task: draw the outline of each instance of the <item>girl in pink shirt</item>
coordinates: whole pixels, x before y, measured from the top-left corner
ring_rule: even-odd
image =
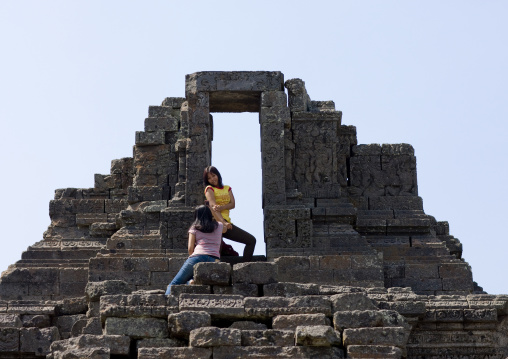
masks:
[[[207,204],[196,207],[194,215],[194,221],[189,229],[188,246],[189,257],[185,262],[180,270],[168,286],[166,291],[166,295],[170,295],[172,285],[187,283],[193,276],[193,268],[195,264],[202,262],[211,262],[220,261],[220,248],[222,233],[226,231],[227,227],[220,223],[214,220],[212,213]]]

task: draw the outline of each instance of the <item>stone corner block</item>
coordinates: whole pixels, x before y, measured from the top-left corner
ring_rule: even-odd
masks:
[[[233,265],[233,276],[232,274],[233,283],[241,283],[264,284],[274,283],[278,282],[277,267],[276,263],[262,262],[252,262],[250,263],[241,263]]]
[[[231,273],[232,269],[230,263],[218,262],[203,262],[195,265],[194,268],[194,279],[196,284],[211,285],[227,285],[230,283]]]
[[[125,281],[119,280],[105,280],[107,281],[92,282],[88,282],[85,289],[85,293],[88,301],[94,302],[95,301],[99,301],[101,296],[105,295],[126,294],[130,294],[132,291],[131,287]]]

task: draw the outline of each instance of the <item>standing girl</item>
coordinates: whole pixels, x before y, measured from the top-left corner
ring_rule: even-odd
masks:
[[[252,260],[252,258],[256,242],[255,237],[238,227],[232,224],[229,215],[229,211],[235,208],[235,199],[231,187],[223,184],[221,175],[213,165],[205,168],[203,175],[203,180],[206,187],[205,192],[206,199],[209,201],[214,217],[225,225],[227,224],[231,226],[223,236],[228,239],[245,244],[243,255],[243,259],[247,262]]]
[[[210,208],[206,205],[201,205],[195,208],[194,221],[189,229],[188,246],[189,259],[187,259],[178,273],[167,287],[166,295],[170,295],[172,285],[183,284],[187,283],[193,276],[193,268],[195,264],[202,262],[213,262],[220,261],[220,248],[222,233],[227,230],[227,226],[224,226],[222,222],[218,222],[214,220]]]

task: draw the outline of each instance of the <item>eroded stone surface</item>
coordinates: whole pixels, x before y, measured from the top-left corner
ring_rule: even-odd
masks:
[[[207,347],[230,346],[237,346],[241,345],[241,331],[237,329],[226,328],[208,327],[201,328],[195,329],[190,332],[189,342],[190,346],[195,347]]]
[[[340,333],[336,332],[332,327],[325,325],[307,325],[305,326],[299,326],[296,328],[295,339],[297,345],[312,346],[338,346],[341,342],[340,337]]]
[[[181,312],[169,315],[168,320],[169,328],[171,336],[175,337],[188,338],[191,331],[198,328],[211,326],[211,317],[209,313],[202,311],[181,311]]]

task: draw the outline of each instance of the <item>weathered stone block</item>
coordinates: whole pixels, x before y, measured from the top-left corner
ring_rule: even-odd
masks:
[[[276,264],[267,262],[251,262],[249,263],[241,263],[233,265],[233,273],[232,275],[233,283],[242,283],[265,284],[273,283],[277,282],[277,268]]]
[[[329,295],[329,296],[337,294],[350,293],[364,293],[365,289],[357,287],[353,287],[344,285],[320,285],[319,288],[319,293],[317,294],[324,295]]]
[[[207,347],[230,346],[237,346],[241,345],[241,331],[237,329],[224,328],[210,327],[204,327],[202,328],[195,329],[190,332],[189,343],[190,347]]]
[[[186,94],[188,98],[190,93],[195,93],[199,91],[215,92],[216,91],[269,91],[279,91],[283,90],[283,74],[279,72],[252,71],[234,71],[230,72],[210,71],[205,72],[199,72],[186,75]]]
[[[469,322],[493,322],[497,321],[497,310],[494,308],[490,309],[465,309],[463,310],[464,314],[464,321]]]
[[[379,327],[375,328],[368,328],[346,329],[343,332],[343,342],[345,346],[354,345],[381,345],[396,346],[401,348],[405,348],[409,335],[409,330],[402,327]]]
[[[288,330],[295,330],[299,326],[306,326],[304,325],[314,326],[319,325],[330,326],[330,321],[325,314],[321,313],[315,314],[303,314],[283,315],[279,315],[273,318],[272,325],[273,329]]]
[[[289,297],[309,295],[319,295],[319,285],[315,284],[304,284],[298,283],[280,282],[278,283],[265,284],[263,287],[263,291],[265,296],[278,296]]]
[[[212,359],[212,349],[206,348],[170,348],[164,347],[166,348],[139,348],[137,359]]]
[[[300,270],[307,270],[311,269],[310,266],[310,258],[307,256],[282,256],[275,259],[274,262],[277,266],[279,271]]]
[[[289,105],[290,109],[294,112],[303,111],[308,111],[311,103],[310,97],[307,93],[305,86],[305,82],[301,79],[295,78],[286,81],[284,85],[288,90],[289,98]]]
[[[362,310],[374,310],[378,309],[371,299],[369,299],[367,295],[363,293],[345,293],[341,294],[337,294],[330,297],[331,302],[332,304],[333,312],[341,311]]]
[[[238,283],[233,285],[227,286],[213,286],[213,294],[229,294],[240,295],[246,297],[255,297],[259,296],[258,285],[254,284],[242,283]]]
[[[35,315],[29,314],[27,315],[23,315],[22,314],[21,319],[23,323],[23,327],[28,327],[45,328],[51,326],[51,320],[49,315]]]
[[[144,123],[145,131],[149,132],[164,131],[173,132],[178,131],[179,124],[177,118],[173,117],[147,117]]]
[[[109,358],[110,354],[117,355],[129,355],[130,339],[128,336],[120,335],[80,335],[80,336],[63,341],[56,341],[52,343],[51,348],[52,356],[48,356],[48,359],[69,358],[102,358],[102,356],[95,356],[102,353],[97,350],[98,349],[104,349],[103,353],[105,358]]]
[[[294,330],[263,330],[241,330],[241,345],[244,346],[291,346],[295,344],[295,337]]]
[[[306,326],[299,326],[296,328],[295,339],[296,345],[313,346],[338,346],[341,342],[340,337],[340,333],[336,332],[331,326],[323,325],[308,325]]]
[[[187,347],[186,343],[182,340],[171,338],[148,338],[146,339],[138,340],[136,344],[137,349],[144,348],[161,348],[182,347]]]
[[[22,328],[20,331],[20,352],[34,353],[39,356],[46,355],[50,353],[50,349],[51,343],[55,341],[60,340],[60,335],[56,327],[52,327],[48,328],[41,329],[35,328]]]
[[[383,197],[373,197],[369,198],[369,209],[380,210],[423,210],[423,202],[421,197],[413,196],[385,196]]]
[[[215,317],[243,317],[245,314],[243,296],[235,295],[217,295],[209,294],[211,295],[202,294],[181,294],[179,300],[179,307],[180,311],[189,310],[197,310],[204,311]]]
[[[402,301],[392,302],[378,301],[377,305],[379,309],[393,310],[396,311],[402,315],[409,316],[420,316],[424,315],[426,310],[426,306],[424,302],[420,301]]]
[[[348,358],[361,359],[400,359],[402,356],[402,349],[392,346],[366,345],[351,345],[347,347]]]
[[[101,297],[100,314],[102,320],[108,317],[131,317],[129,316],[141,317],[166,318],[168,314],[178,311],[178,299],[173,296],[166,297],[163,293],[158,293],[153,294],[147,293],[134,293],[130,295],[109,295]]]
[[[259,347],[245,346],[238,346],[236,347],[217,347],[213,348],[213,359],[220,359],[253,358],[310,358],[337,359],[344,358],[343,350],[336,347],[320,347],[298,346],[286,346],[282,347],[276,346],[263,346]]]
[[[210,294],[211,292],[211,287],[208,285],[197,285],[199,284],[189,285],[184,284],[182,285],[172,285],[171,288],[171,295],[177,297],[177,298],[182,294]]]
[[[54,318],[53,323],[58,329],[60,333],[60,335],[62,339],[66,339],[70,337],[72,327],[73,327],[76,322],[87,317],[83,314],[79,314],[77,315],[69,315],[61,316]]]
[[[231,273],[231,265],[228,263],[219,262],[217,263],[211,262],[207,263],[205,262],[195,264],[194,269],[194,280],[196,284],[211,285],[227,285],[230,283]]]
[[[334,313],[334,329],[342,331],[348,328],[377,327],[405,327],[411,329],[404,317],[395,311],[381,310],[368,310],[362,311],[356,310],[354,311],[339,311]]]
[[[96,223],[92,223],[89,228],[91,237],[100,237],[105,238],[109,237],[115,233],[118,228],[117,229],[116,223],[100,222]]]
[[[254,318],[267,318],[284,314],[309,314],[322,313],[328,316],[331,316],[331,304],[328,298],[317,296],[303,296],[301,297],[294,297],[290,298],[276,297],[245,298],[245,311],[247,316]]]
[[[137,146],[146,146],[161,145],[165,143],[165,132],[163,131],[146,132],[140,131],[136,131],[136,137],[135,142]]]
[[[0,313],[0,328],[18,328],[23,327],[23,324],[19,315],[13,314]]]
[[[125,318],[109,317],[111,318],[106,318],[104,332],[107,335],[126,335],[134,339],[151,338],[164,338],[168,337],[168,329],[166,320],[157,318]]]
[[[77,225],[77,215],[71,214],[54,214],[51,218],[51,226],[58,227],[72,227]]]
[[[181,312],[168,315],[168,324],[171,337],[178,337],[188,339],[191,331],[198,328],[211,326],[211,317],[209,313],[202,311],[181,311]]]
[[[85,291],[86,296],[89,301],[99,301],[101,296],[106,295],[126,294],[130,294],[132,290],[130,286],[126,282],[119,280],[106,280],[108,281],[92,282],[88,282]]]
[[[10,327],[12,328],[0,328],[0,352],[15,352],[19,351],[20,345],[20,329]]]
[[[129,203],[141,202],[146,201],[153,201],[166,200],[170,198],[165,198],[165,194],[162,187],[157,186],[153,186],[135,187],[132,186],[128,188],[128,199]],[[124,220],[124,211],[121,210],[122,220]]]
[[[357,145],[352,147],[352,154],[355,156],[374,156],[381,155],[381,145],[377,144],[363,144],[361,145]]]
[[[255,321],[235,321],[229,328],[235,329],[239,329],[243,331],[246,330],[257,330],[255,331],[263,330],[267,330],[267,328],[266,324],[254,322]]]
[[[78,297],[74,297],[66,298],[58,302],[55,306],[55,312],[57,316],[68,315],[85,314],[88,308],[88,303],[85,297],[84,298],[84,292]],[[79,280],[81,278],[78,276]]]
[[[468,295],[467,300],[471,309],[487,309],[496,308],[498,315],[504,315],[508,314],[508,295],[493,295],[483,294],[481,295]]]
[[[82,334],[102,335],[102,326],[101,322],[99,318],[86,318],[78,320],[74,323],[71,329],[71,337],[76,337]]]

